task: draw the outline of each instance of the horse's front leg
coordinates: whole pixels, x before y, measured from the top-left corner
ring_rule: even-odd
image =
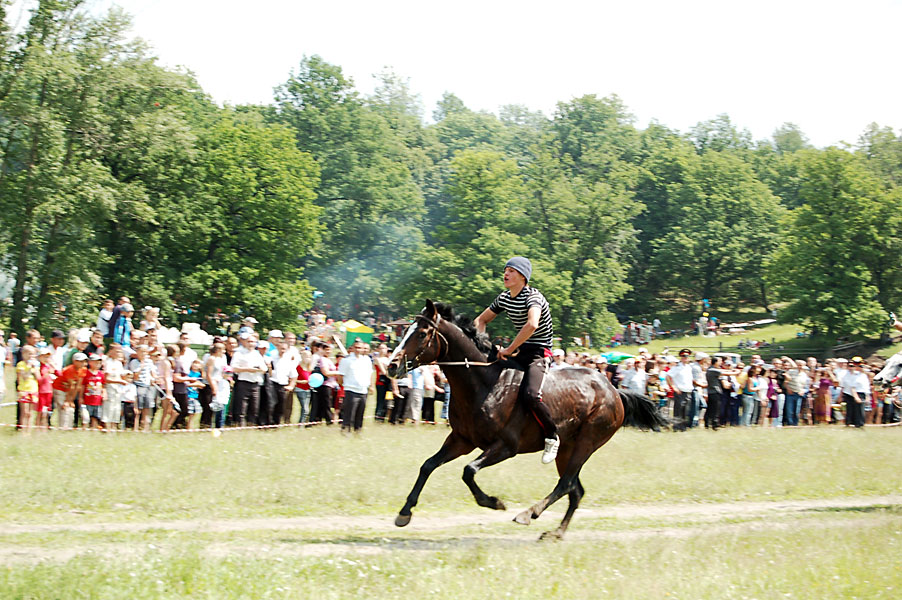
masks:
[[[496,464],[516,455],[516,450],[502,440],[498,440],[478,457],[464,467],[463,479],[470,489],[479,505],[497,510],[505,510],[505,504],[496,497],[485,494],[475,482],[475,474],[481,469]]]
[[[420,494],[429,476],[437,467],[458,457],[467,454],[473,450],[476,446],[452,431],[452,433],[447,437],[439,451],[424,462],[420,469],[418,478],[406,500],[395,521],[396,526],[401,527],[405,526],[410,522],[412,515],[411,510],[417,503]]]

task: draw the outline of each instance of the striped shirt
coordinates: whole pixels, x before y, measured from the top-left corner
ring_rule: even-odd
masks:
[[[538,327],[534,333],[525,343],[537,345],[548,348],[552,347],[553,329],[550,309],[547,301],[540,291],[529,286],[525,286],[516,297],[511,297],[509,290],[505,290],[494,300],[489,309],[497,314],[506,311],[513,324],[518,331],[528,322],[528,310],[535,305],[540,308],[540,315]]]

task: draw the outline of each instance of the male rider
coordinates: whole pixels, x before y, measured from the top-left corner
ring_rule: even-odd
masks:
[[[542,462],[546,464],[552,462],[558,453],[560,441],[548,407],[542,402],[541,393],[551,351],[553,332],[551,313],[547,300],[538,290],[528,285],[532,272],[532,265],[527,258],[518,256],[510,259],[505,265],[502,283],[506,289],[474,321],[477,331],[484,332],[487,325],[500,313],[506,311],[513,324],[519,331],[510,345],[499,350],[497,357],[514,361],[526,370],[521,383],[519,397],[538,420],[543,430],[545,445]]]

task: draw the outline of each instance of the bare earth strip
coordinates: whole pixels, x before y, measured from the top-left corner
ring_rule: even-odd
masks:
[[[92,533],[159,531],[219,533],[251,531],[320,532],[350,531],[362,536],[373,535],[373,541],[315,541],[301,538],[264,544],[242,540],[214,542],[204,547],[203,554],[208,556],[263,555],[286,557],[309,557],[350,554],[369,555],[395,551],[422,551],[492,542],[506,544],[533,544],[540,529],[528,529],[511,524],[510,533],[465,533],[430,539],[379,538],[379,534],[400,532],[389,517],[322,516],[221,521],[195,520],[96,523],[51,525],[37,524],[0,524],[0,535],[79,532]],[[853,520],[838,518],[822,518],[808,522],[784,518],[825,511],[860,510],[902,505],[902,495],[858,498],[840,498],[792,501],[691,504],[622,505],[578,511],[576,525],[568,534],[568,540],[579,542],[602,540],[636,540],[651,537],[685,538],[693,535],[732,534],[756,531],[797,530],[810,527],[829,528],[857,527],[885,522],[885,517],[867,515]],[[116,555],[122,558],[135,558],[145,553],[172,550],[142,543],[97,541],[89,544],[83,543],[53,548],[15,544],[0,544],[0,562],[7,564],[28,564],[38,561],[62,563],[85,554]],[[462,527],[493,525],[510,521],[518,511],[512,510],[477,514],[417,517],[408,528],[412,531],[439,531]],[[679,526],[655,525],[614,531],[580,530],[579,519],[663,519]],[[562,514],[547,512],[542,519],[542,529],[555,526]],[[739,516],[745,521],[736,523],[713,523],[709,522]],[[780,516],[784,521],[776,521],[770,516]]]
[[[0,535],[11,535],[35,533],[80,532],[137,532],[149,530],[180,531],[193,531],[209,533],[260,530],[367,531],[373,533],[399,531],[393,524],[395,515],[377,516],[357,516],[325,515],[319,516],[230,520],[173,520],[161,521],[52,524],[0,524]],[[677,504],[627,504],[598,509],[579,509],[574,516],[574,524],[581,518],[600,518],[627,519],[681,517],[700,519],[720,518],[732,516],[747,518],[772,514],[786,515],[790,513],[820,510],[866,508],[902,505],[902,495],[890,495],[854,498],[834,498],[790,501]],[[419,516],[415,513],[409,529],[419,531],[431,531],[463,526],[488,525],[510,521],[522,508],[503,511],[486,511],[481,513],[438,516]],[[545,511],[540,522],[549,526],[562,518],[562,512]]]

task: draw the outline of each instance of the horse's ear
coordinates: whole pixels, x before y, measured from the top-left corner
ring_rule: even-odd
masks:
[[[426,302],[425,312],[425,316],[431,320],[435,320],[437,314],[437,310],[435,305],[431,299],[427,299]]]

